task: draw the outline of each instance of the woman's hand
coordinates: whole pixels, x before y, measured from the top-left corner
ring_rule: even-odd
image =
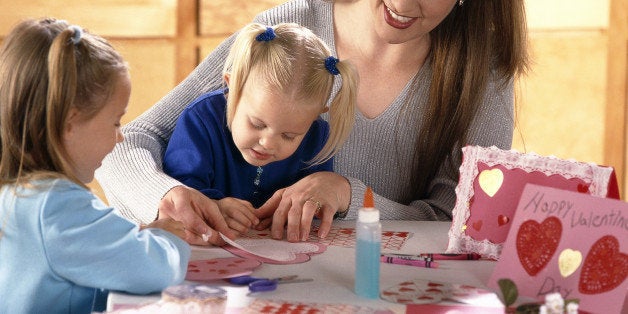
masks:
[[[246,233],[250,228],[259,224],[259,220],[255,215],[255,210],[250,202],[235,198],[230,197],[226,197],[217,201],[219,208],[228,226],[233,230],[241,234]]]
[[[271,225],[271,234],[274,239],[283,239],[284,228],[286,226],[287,240],[291,242],[306,241],[309,236],[312,220],[315,215],[322,220],[317,235],[321,238],[325,238],[329,232],[334,214],[338,211],[343,212],[348,209],[351,196],[350,185],[347,179],[342,176],[332,172],[317,172],[306,177],[289,187],[279,190],[263,205],[256,212],[257,216],[262,220],[257,228],[261,230]],[[268,219],[272,216],[272,220]]]
[[[177,186],[168,191],[161,201],[159,207],[158,219],[167,218],[172,218],[182,222],[186,229],[186,235],[184,239],[190,244],[197,245],[208,245],[208,243],[215,245],[224,245],[225,243],[218,233],[219,232],[232,239],[237,235],[230,229],[218,207],[216,201],[210,199],[200,192],[194,189],[183,186]]]

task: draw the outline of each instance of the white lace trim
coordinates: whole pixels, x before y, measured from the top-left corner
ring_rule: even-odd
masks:
[[[498,259],[502,248],[502,243],[493,243],[488,240],[478,241],[466,235],[463,228],[470,215],[469,209],[470,201],[474,194],[473,183],[478,174],[478,162],[484,163],[491,167],[501,165],[510,170],[517,168],[529,172],[540,172],[548,175],[560,175],[567,179],[578,178],[589,184],[590,195],[606,197],[608,190],[608,184],[613,171],[613,167],[605,167],[590,163],[581,162],[571,159],[567,160],[558,158],[554,156],[541,156],[535,153],[521,153],[515,150],[506,151],[495,147],[468,146],[463,148],[463,159],[460,169],[460,177],[459,182],[455,190],[457,198],[455,206],[452,213],[453,219],[449,234],[448,253],[461,253],[476,252],[488,258]]]

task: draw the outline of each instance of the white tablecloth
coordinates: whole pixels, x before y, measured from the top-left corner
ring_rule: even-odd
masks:
[[[259,277],[274,277],[297,274],[302,278],[314,278],[311,282],[287,284],[279,285],[276,291],[255,294],[255,298],[303,302],[352,304],[392,310],[403,314],[406,306],[382,300],[370,300],[359,297],[353,292],[355,256],[354,249],[329,245],[324,253],[312,256],[310,261],[298,264],[280,265],[264,264],[255,270],[253,275]],[[494,267],[495,261],[479,260],[481,261],[439,261],[440,267],[435,269],[389,264],[381,264],[380,290],[393,286],[401,282],[413,279],[423,279],[438,282],[465,284],[484,289]],[[405,221],[382,221],[382,231],[406,231],[414,233],[405,243],[401,250],[393,252],[412,254],[445,252],[448,241],[447,235],[451,222]],[[228,290],[227,309],[236,309],[246,307],[253,299],[247,296],[248,291],[247,287],[234,287],[222,280],[208,283],[222,286]],[[135,296],[117,292],[111,292],[108,301],[108,310],[114,309],[117,305],[143,303],[159,300],[159,294],[144,296]],[[234,256],[222,248],[193,247],[192,260],[208,259],[222,257]],[[355,225],[355,221],[335,222],[335,226],[346,227]]]

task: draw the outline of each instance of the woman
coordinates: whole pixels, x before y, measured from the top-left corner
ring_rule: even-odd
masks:
[[[330,46],[338,58],[350,61],[357,69],[360,77],[355,124],[352,134],[334,160],[334,172],[315,173],[276,193],[257,213],[260,218],[274,217],[261,221],[260,228],[272,223],[272,233],[275,238],[283,238],[285,229],[289,242],[305,239],[309,233],[312,217],[320,203],[322,214],[318,236],[326,237],[334,216],[355,219],[367,184],[375,191],[375,201],[383,219],[432,220],[449,220],[454,203],[461,147],[465,145],[497,146],[503,149],[510,148],[513,129],[513,80],[527,68],[526,29],[523,0],[445,0],[435,1],[413,0],[294,0],[256,16],[256,21],[268,25],[284,22],[295,22],[311,29]],[[216,222],[205,218],[213,205],[205,197],[163,174],[161,170],[161,158],[178,116],[187,104],[202,93],[220,87],[220,70],[233,39],[233,35],[211,53],[189,77],[152,108],[124,128],[126,140],[106,160],[97,175],[108,199],[128,216],[146,223],[158,217],[171,217],[184,222],[190,232],[187,241],[193,244],[204,244],[198,235],[206,234]]]

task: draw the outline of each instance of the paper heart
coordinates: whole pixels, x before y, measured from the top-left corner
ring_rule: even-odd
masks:
[[[576,250],[569,249],[565,249],[559,254],[558,263],[560,273],[564,277],[568,277],[576,271],[580,265],[582,261],[582,255],[580,251]]]
[[[499,169],[493,169],[489,170],[484,170],[479,174],[478,181],[481,188],[489,197],[493,197],[495,195],[502,185],[504,178],[503,172]]]
[[[593,244],[586,257],[581,271],[578,290],[584,294],[598,294],[613,290],[625,280],[628,274],[628,255],[619,251],[619,241],[613,235],[607,235],[602,237]]]
[[[256,239],[240,238],[234,241],[221,234],[220,235],[229,245],[223,246],[224,249],[238,256],[248,258],[252,258],[262,262],[274,264],[287,264],[307,262],[310,258],[310,255],[325,252],[326,246],[322,244],[313,242],[301,242],[293,243],[285,241],[281,241],[272,239]]]
[[[508,223],[510,219],[507,216],[503,215],[499,215],[497,221],[498,219],[498,225],[501,226],[502,226]]]
[[[189,262],[186,276],[186,280],[195,281],[204,281],[228,278],[251,274],[255,268],[261,265],[260,261],[238,257],[230,257],[228,258],[218,258],[206,260],[197,260]]]
[[[546,267],[557,248],[562,232],[562,222],[556,217],[552,216],[547,218],[540,224],[533,220],[528,220],[522,223],[517,232],[516,243],[517,253],[521,264],[529,275],[534,276]]]
[[[483,221],[481,220],[477,220],[479,221],[476,221],[472,223],[472,227],[477,231],[480,231],[482,227]]]

